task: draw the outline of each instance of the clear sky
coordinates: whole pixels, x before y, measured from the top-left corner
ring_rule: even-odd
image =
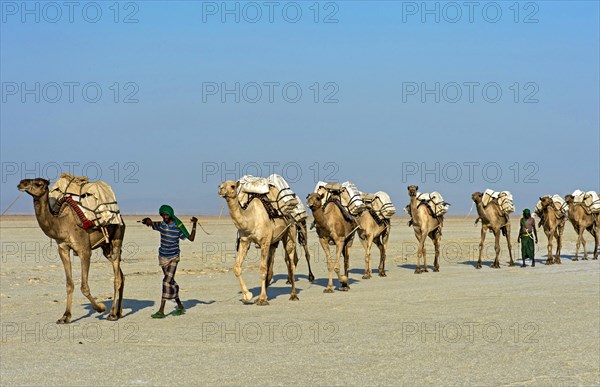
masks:
[[[599,5],[598,1],[462,2],[339,1],[335,2],[238,2],[164,1],[47,3],[1,1],[1,149],[2,173],[0,207],[2,212],[16,197],[19,179],[40,176],[55,179],[58,171],[72,171],[111,183],[124,213],[154,213],[162,203],[169,203],[181,214],[218,214],[224,201],[216,195],[220,180],[237,178],[244,173],[268,175],[272,171],[283,175],[303,199],[319,180],[353,181],[361,191],[387,190],[399,210],[408,202],[406,185],[417,184],[424,192],[439,191],[452,206],[449,214],[464,215],[471,208],[470,193],[488,188],[513,191],[517,208],[534,207],[539,196],[549,193],[567,194],[576,189],[600,191],[599,52]],[[25,198],[12,207],[10,213],[32,213],[31,199]]]

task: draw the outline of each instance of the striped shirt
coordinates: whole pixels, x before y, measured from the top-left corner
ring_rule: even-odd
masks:
[[[186,238],[182,231],[177,226],[175,222],[168,224],[164,221],[153,222],[152,229],[160,232],[161,236],[161,240],[159,250],[159,256],[165,258],[174,258],[180,254],[179,243],[179,239],[184,239]]]

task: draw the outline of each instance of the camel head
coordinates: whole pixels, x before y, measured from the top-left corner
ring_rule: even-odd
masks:
[[[50,185],[50,181],[42,178],[36,178],[34,179],[24,179],[18,184],[17,188],[21,191],[26,192],[35,198],[41,197],[48,192],[48,186]]]
[[[480,203],[482,200],[483,194],[480,192],[474,192],[472,195],[472,200],[476,203]]]
[[[572,205],[574,201],[574,199],[573,195],[569,194],[565,196],[565,201],[567,204]]]
[[[543,209],[544,209],[553,203],[553,202],[552,198],[548,196],[543,196],[545,197],[540,197],[540,201],[542,208]]]
[[[410,197],[413,197],[417,195],[418,190],[418,186],[413,185],[409,185],[411,186],[408,186],[408,193]]]
[[[315,193],[311,193],[307,195],[307,206],[313,211],[321,207],[321,203],[323,196],[322,194]]]
[[[220,196],[227,199],[228,198],[235,198],[237,195],[237,189],[239,184],[240,183],[229,180],[224,182],[219,185],[218,192],[219,196]]]

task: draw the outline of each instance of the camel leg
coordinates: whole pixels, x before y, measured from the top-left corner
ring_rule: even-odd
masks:
[[[376,238],[375,241],[380,253],[380,262],[378,268],[378,273],[380,277],[386,277],[387,275],[385,271],[386,248],[386,242],[385,242],[378,238]]]
[[[439,272],[439,264],[440,246],[441,232],[436,231],[434,236],[432,239],[434,246],[435,252],[434,267],[433,271],[435,272]]]
[[[557,228],[555,238],[556,236],[557,243],[556,254],[555,252],[554,262],[557,264],[561,264],[560,255],[561,255],[562,243],[562,238],[564,229],[564,225],[559,225]]]
[[[486,236],[488,227],[484,224],[482,224],[481,235],[481,237],[479,245],[479,256],[478,261],[476,265],[476,269],[481,269],[482,265],[482,255],[484,243],[487,235]]]
[[[310,262],[310,255],[308,246],[306,242],[306,240],[303,245],[302,243],[303,250],[304,248],[305,257],[307,262],[309,274],[308,276],[309,282],[313,282],[315,278],[312,272]]]
[[[551,265],[554,263],[552,254],[553,250],[552,241],[555,230],[546,230],[547,229],[544,230],[548,240],[547,253],[547,259],[545,263],[545,265]]]
[[[333,263],[328,243],[328,239],[326,238],[320,238],[319,240],[322,247],[325,253],[327,262],[328,274],[328,283],[327,288],[322,292],[327,293],[333,293],[333,281],[332,277],[333,273]]]
[[[82,252],[79,254],[81,261],[81,291],[84,296],[90,301],[94,310],[100,313],[104,312],[106,309],[105,305],[101,302],[97,302],[95,298],[91,294],[91,292],[88,283],[88,278],[90,265],[91,255],[91,250],[86,252]],[[114,298],[113,302],[113,306],[116,310],[116,301]],[[119,288],[115,288],[115,296],[117,293]],[[119,285],[120,287],[120,280]]]
[[[306,261],[308,266],[309,275],[308,276],[309,282],[313,282],[315,278],[312,272],[311,268],[310,259],[310,255],[307,241],[308,239],[307,234],[307,230],[306,221],[304,220],[299,224],[298,229],[298,243],[303,247]]]
[[[268,257],[271,249],[271,245],[267,242],[263,242],[261,245],[261,262],[259,271],[260,275],[261,283],[261,292],[255,304],[260,306],[269,305],[266,291],[267,287],[266,285],[268,272],[267,265]]]
[[[415,274],[419,274],[422,272],[421,267],[421,259],[424,253],[423,251],[424,247],[424,238],[422,238],[421,232],[420,228],[415,228],[415,235],[419,244],[417,252],[417,265],[415,269]]]
[[[288,278],[290,278],[292,287],[289,301],[290,300],[295,301],[299,300],[296,289],[295,284],[295,269],[296,265],[295,264],[294,259],[289,259],[294,255],[296,263],[297,261],[296,246],[294,236],[296,235],[289,235],[283,242],[285,247],[286,253],[286,259],[291,262],[288,268]]]
[[[494,262],[491,267],[492,268],[500,268],[499,258],[500,250],[500,238],[501,232],[499,231],[494,231],[495,243],[495,258]]]
[[[420,244],[421,253],[423,261],[423,272],[429,272],[428,267],[426,261],[426,249],[425,245],[427,238],[427,234],[423,234],[421,237]]]
[[[297,252],[294,248],[293,257],[293,259],[290,259],[286,253],[285,258],[285,259],[288,270],[288,279],[286,280],[286,284],[291,284],[293,280],[290,276],[291,271],[290,270],[290,262],[291,260],[294,264],[294,268],[297,267],[297,263],[299,259],[298,256]]]
[[[372,277],[371,262],[371,249],[373,241],[370,237],[366,236],[365,239],[359,238],[362,245],[365,250],[365,268],[364,273],[362,277],[364,279],[369,279]]]
[[[236,261],[232,269],[239,282],[242,293],[242,300],[244,303],[248,303],[253,299],[253,295],[247,288],[242,276],[242,271],[241,267],[244,260],[249,249],[250,245],[250,241],[246,238],[239,238],[239,245],[237,251],[236,257]]]
[[[593,227],[591,231],[594,238],[594,245],[593,260],[597,260],[598,259],[598,255],[599,237],[600,237],[599,232],[597,228],[594,231]]]
[[[111,251],[109,259],[112,263],[114,275],[114,294],[112,306],[108,317],[106,318],[110,321],[114,321],[122,316],[122,298],[124,282],[122,271],[120,267],[121,255],[121,245],[120,241],[112,241]]]
[[[580,230],[580,238],[583,249],[583,260],[588,260],[587,253],[586,242],[584,236],[585,228],[581,227]]]
[[[341,248],[341,254],[344,259],[344,274],[340,276],[339,271],[337,271],[340,282],[340,291],[347,291],[350,289],[348,284],[349,270],[349,249],[347,241],[343,241]],[[338,254],[338,250],[336,245],[336,254],[337,258],[336,263],[339,262],[340,257]],[[339,270],[339,265],[337,269]]]
[[[62,244],[58,246],[58,251],[62,261],[66,277],[66,291],[67,293],[66,308],[62,318],[57,321],[57,324],[67,324],[71,322],[71,310],[73,295],[74,283],[73,285],[72,271],[70,257],[70,248],[67,246]]]
[[[347,269],[344,270],[344,274],[341,273],[340,266],[340,258],[344,255],[344,265],[346,262],[346,256],[343,253],[345,241],[342,240],[337,242],[335,245],[335,262],[333,268],[337,275],[340,282],[340,290],[344,292],[351,288],[348,287],[348,277],[345,273]]]
[[[511,227],[510,223],[507,223],[505,227],[506,231],[506,237],[509,255],[510,260],[509,262],[509,266],[511,267],[515,265],[513,260],[512,251],[512,246],[510,237],[511,233]],[[498,268],[500,267],[498,263]]]
[[[273,244],[269,246],[269,251],[267,259],[267,274],[266,287],[268,288],[272,282],[274,265],[275,255],[278,244]],[[289,272],[290,262],[289,258],[286,254],[285,259],[286,265],[288,268]],[[290,284],[290,280],[288,276],[288,280],[286,283]]]

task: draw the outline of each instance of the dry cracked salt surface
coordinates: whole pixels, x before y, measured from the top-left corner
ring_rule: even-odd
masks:
[[[547,238],[540,232],[536,268],[509,267],[506,243],[502,239],[501,270],[488,268],[494,254],[491,234],[486,241],[483,270],[474,269],[480,230],[473,225],[474,218],[450,217],[445,222],[439,273],[414,274],[416,246],[413,231],[406,226],[406,218],[394,218],[386,265],[388,277],[378,277],[379,252],[373,251],[374,278],[363,280],[364,251],[357,240],[351,250],[350,292],[322,293],[327,279],[326,262],[313,230],[308,234],[315,283],[307,282],[308,269],[301,248],[297,276],[300,302],[288,301],[290,288],[286,283],[286,270],[281,250],[277,253],[274,282],[269,289],[270,306],[242,305],[238,282],[233,273],[235,228],[227,217],[200,219],[210,236],[199,231],[197,242],[182,241],[182,257],[176,277],[187,314],[158,320],[150,318],[159,301],[162,279],[157,262],[158,234],[136,223],[137,218],[128,217],[122,268],[126,276],[124,317],[116,322],[106,321],[106,314],[95,313],[79,290],[81,274],[78,256],[73,258],[75,285],[72,325],[55,325],[66,304],[64,272],[54,244],[49,242],[32,217],[3,217],[1,224],[2,256],[0,274],[0,317],[1,323],[0,384],[7,385],[375,385],[600,385],[600,266],[597,260],[573,261],[576,236],[570,224],[565,229],[562,265],[544,266]],[[110,307],[112,300],[112,268],[97,251],[92,257],[89,283],[93,295]],[[243,275],[255,297],[260,291],[258,249],[250,249]],[[516,225],[517,219],[513,219],[513,252],[517,260]],[[428,241],[429,265],[433,264],[433,245]],[[588,250],[592,251],[592,237],[587,233]]]

